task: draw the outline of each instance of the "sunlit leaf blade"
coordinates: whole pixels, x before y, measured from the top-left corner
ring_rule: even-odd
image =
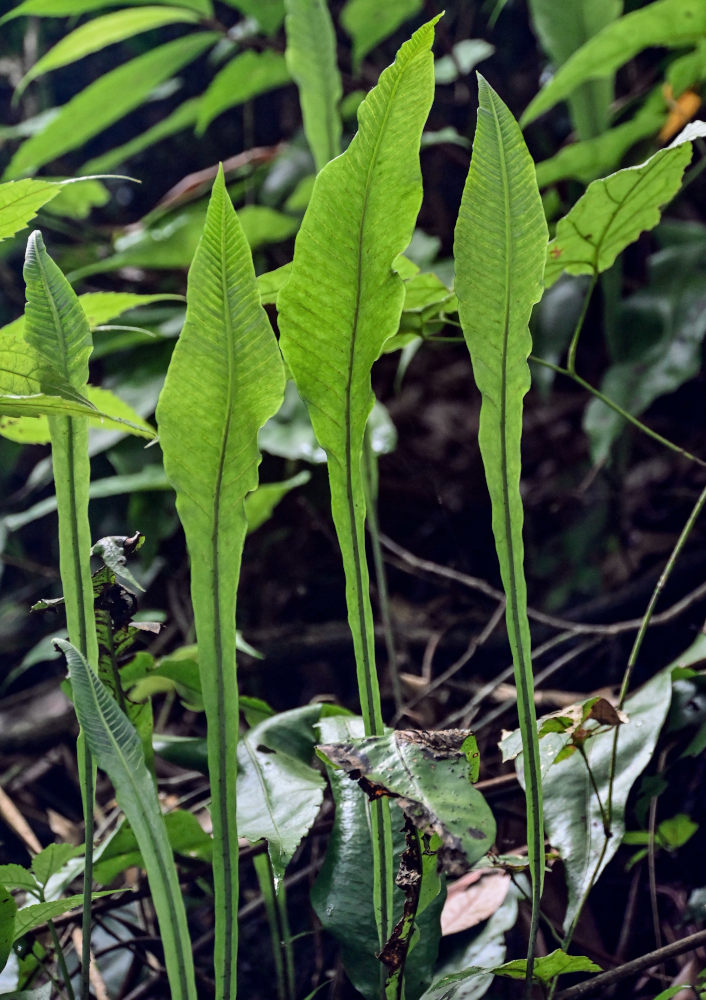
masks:
[[[371,612],[358,595],[367,592],[367,568],[360,566],[361,579],[356,580],[357,557],[363,539],[365,502],[361,474],[361,458],[365,426],[373,404],[369,373],[386,340],[397,331],[404,297],[404,286],[392,264],[410,241],[422,194],[418,154],[420,137],[433,94],[433,62],[430,50],[434,24],[428,23],[400,48],[395,63],[382,73],[379,83],[359,109],[359,130],[345,153],[328,164],[319,174],[297,239],[291,276],[278,297],[281,346],[300,393],[307,404],[316,436],[328,455],[333,514],[346,571],[349,620],[354,637],[364,718],[375,716],[381,725],[379,694],[364,665],[374,664]],[[364,648],[361,631],[368,633],[368,648]]]
[[[97,648],[90,569],[90,529],[88,519],[88,491],[90,476],[87,421],[63,416],[50,417],[50,432],[59,521],[60,567],[69,635],[94,669],[97,662]],[[80,393],[85,392],[92,341],[87,319],[73,290],[61,271],[47,253],[40,232],[33,232],[28,241],[24,268],[27,302],[25,312],[25,340],[43,365],[57,371],[62,379]]]
[[[31,221],[38,209],[52,200],[61,191],[59,182],[28,179],[17,181],[0,184],[0,240],[14,235]]]
[[[581,46],[622,13],[623,0],[562,0],[561,4],[553,0],[530,0],[530,8],[533,24],[543,48],[556,68],[564,64]],[[586,82],[574,90],[569,99],[571,114],[579,139],[585,140],[600,135],[608,129],[610,106],[613,96],[613,81],[611,76],[603,79]]]
[[[192,954],[184,904],[172,853],[160,808],[155,784],[145,764],[140,740],[133,727],[77,650],[68,642],[55,640],[66,657],[77,716],[88,745],[98,766],[108,774],[115,790],[116,799],[129,821],[144,860],[155,910],[157,914],[172,998],[195,1000],[196,994]]]
[[[479,112],[472,159],[456,226],[454,251],[459,314],[472,362],[475,380],[482,396],[479,441],[492,508],[492,525],[506,599],[506,617],[518,693],[518,714],[531,772],[527,795],[527,838],[533,886],[533,924],[537,919],[544,867],[541,785],[534,709],[530,635],[527,617],[522,528],[523,510],[520,492],[522,416],[523,398],[531,384],[527,359],[532,347],[528,324],[533,304],[541,297],[547,230],[533,164],[514,118],[494,91],[479,74]]]
[[[678,48],[684,48],[697,43],[706,33],[706,7],[702,0],[657,0],[612,22],[591,38],[562,65],[548,83],[534,98],[522,116],[521,123],[524,126],[565,98],[584,82],[608,76],[644,49],[652,46]]]
[[[65,105],[47,127],[26,140],[16,153],[6,171],[6,177],[15,177],[32,170],[36,170],[52,160],[80,146],[143,102],[155,87],[192,61],[220,37],[216,32],[198,32],[155,48],[107,73],[81,91]]]
[[[85,390],[85,403],[78,399],[70,399],[40,394],[33,396],[0,396],[0,434],[19,443],[48,443],[50,439],[49,416],[58,415],[88,418],[92,426],[108,426],[148,439],[153,439],[156,435],[154,429],[125,402],[106,389],[87,386]],[[0,347],[0,366],[3,362],[3,351]]]
[[[610,267],[618,255],[644,231],[654,228],[660,220],[661,210],[679,190],[683,173],[691,158],[692,152],[691,140],[706,135],[706,123],[694,122],[667,148],[659,151],[641,165],[624,169],[591,183],[584,194],[565,217],[557,223],[555,238],[549,243],[544,281],[547,286],[553,285],[563,271],[573,274],[598,274]]]
[[[260,455],[257,445],[257,431],[280,406],[284,389],[284,370],[273,332],[259,299],[250,250],[229,198],[221,169],[214,185],[203,232],[189,275],[186,322],[174,352],[156,412],[166,471],[177,492],[177,507],[185,533],[191,561],[191,583],[203,694],[207,716],[214,833],[214,877],[216,897],[216,951],[217,996],[234,998],[237,924],[236,746],[232,735],[238,732],[238,708],[235,652],[235,607],[242,549],[247,527],[243,498],[257,486]]]
[[[0,19],[0,24],[19,16],[43,16],[52,17],[75,16],[114,6],[116,0],[25,0]],[[210,0],[131,0],[131,7],[155,3],[170,4],[189,9],[206,16],[212,16],[213,10]]]
[[[194,22],[198,20],[197,14],[184,8],[173,8],[156,6],[118,11],[94,19],[84,24],[63,38],[33,65],[17,87],[17,96],[23,92],[31,81],[55,69],[69,64],[105,47],[146,31],[173,23]]]
[[[286,0],[287,66],[298,87],[305,133],[318,171],[329,161],[340,153],[341,123],[338,107],[343,92],[336,59],[336,36],[326,0]]]
[[[248,50],[235,56],[215,77],[201,99],[197,120],[197,133],[202,134],[213,119],[229,108],[234,107],[253,97],[289,83],[290,76],[285,59],[281,54],[270,50],[258,53],[252,50]]]
[[[348,0],[341,14],[341,23],[353,40],[353,53],[355,65],[359,65],[364,56],[369,52],[381,41],[389,36],[401,25],[420,11],[423,5],[422,0],[398,0],[394,3],[380,3],[376,0]]]

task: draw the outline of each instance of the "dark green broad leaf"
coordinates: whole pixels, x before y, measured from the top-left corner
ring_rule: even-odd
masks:
[[[6,177],[17,177],[39,168],[60,156],[84,144],[91,138],[141,104],[158,85],[191,62],[220,37],[217,33],[200,31],[157,47],[110,71],[80,92],[66,104],[48,126],[25,141],[15,155],[6,171]]]
[[[56,644],[66,656],[78,720],[89,748],[98,766],[108,774],[114,786],[117,801],[132,826],[144,860],[161,935],[172,997],[179,1000],[196,1000],[196,992],[192,952],[183,899],[154,781],[145,764],[141,742],[134,728],[81,655],[67,642],[56,639]]]
[[[376,0],[348,0],[341,14],[341,23],[353,40],[353,48],[354,64],[359,65],[363,58],[380,42],[391,35],[398,28],[417,14],[422,8],[423,4],[422,0],[398,0],[394,3],[381,4]]]
[[[291,79],[285,58],[279,53],[269,50],[258,52],[248,50],[237,55],[217,74],[201,99],[196,128],[198,134],[202,134],[213,120],[225,110],[237,106],[254,97],[287,84]]]
[[[706,332],[706,240],[699,243],[671,247],[651,256],[648,284],[621,304],[617,322],[621,351],[605,374],[600,387],[603,393],[630,413],[638,417],[658,398],[672,392],[697,375],[701,367],[702,346]],[[594,398],[585,411],[583,426],[590,439],[593,462],[600,462],[608,456],[612,445],[626,424],[621,415]]]
[[[657,0],[608,24],[571,55],[529,105],[520,121],[524,126],[574,92],[576,88],[587,81],[605,78],[644,49],[652,46],[678,48],[685,48],[698,42],[706,33],[706,8],[701,0]]]
[[[312,904],[324,928],[338,943],[347,975],[358,991],[368,1000],[380,1000],[380,963],[376,956],[379,949],[373,904],[373,858],[370,838],[360,836],[360,829],[366,829],[369,822],[368,798],[361,788],[340,769],[326,765],[335,805],[334,823],[323,865],[311,892]],[[419,934],[408,955],[404,985],[406,1000],[417,1000],[430,983],[440,937],[440,915],[446,892],[433,869],[424,872],[423,891],[427,894],[426,907],[416,921]],[[362,718],[351,719],[329,718],[323,720],[318,727],[322,740],[357,740],[364,732]],[[404,844],[400,823],[393,822],[395,860],[398,865]],[[400,919],[403,903],[402,892],[395,889],[395,920]]]
[[[326,0],[286,0],[286,31],[287,37],[286,60],[289,71],[298,85],[304,128],[317,170],[340,153],[341,133],[341,120],[338,106],[342,95],[342,87],[336,59],[336,36]]]
[[[555,237],[548,245],[545,278],[546,287],[552,285],[565,270],[570,274],[599,274],[611,266],[618,255],[644,231],[654,228],[660,220],[662,208],[671,200],[680,188],[683,174],[691,158],[693,140],[706,135],[706,123],[692,122],[668,148],[660,150],[641,165],[624,169],[591,183],[584,194],[565,217],[558,222]]]
[[[689,649],[671,664],[663,669],[625,702],[624,710],[629,721],[619,727],[618,749],[613,796],[612,836],[606,841],[601,813],[583,757],[577,752],[550,767],[545,773],[543,785],[546,807],[545,820],[547,837],[562,857],[568,889],[568,903],[564,927],[571,925],[585,891],[597,878],[618,850],[625,828],[625,807],[630,790],[651,759],[668,711],[671,697],[672,669],[688,666],[703,659],[703,644],[700,637]],[[584,750],[603,803],[607,801],[608,781],[614,734],[614,730],[610,729],[587,740]],[[564,733],[550,733],[541,738],[541,755],[554,760],[565,745]],[[524,781],[521,755],[518,759],[518,776]]]
[[[17,911],[17,905],[12,895],[4,885],[0,884],[0,972],[5,966],[11,950],[14,937],[15,918]]]
[[[495,822],[486,801],[471,783],[477,773],[478,751],[474,736],[465,730],[421,731],[399,731],[383,736],[319,746],[318,752],[329,762],[363,783],[363,787],[372,797],[389,796],[416,825],[422,834],[438,836],[442,842],[437,855],[440,866],[451,875],[460,875],[485,854],[492,845],[495,837]]]

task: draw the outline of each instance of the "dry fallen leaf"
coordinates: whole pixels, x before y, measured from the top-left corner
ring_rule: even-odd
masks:
[[[506,871],[492,869],[484,871],[477,870],[471,871],[448,886],[447,897],[441,915],[441,928],[442,936],[460,932],[474,926],[493,915],[502,904],[507,894],[511,880],[510,876]]]

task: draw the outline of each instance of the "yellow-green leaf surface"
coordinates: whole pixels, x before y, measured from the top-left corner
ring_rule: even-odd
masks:
[[[670,201],[679,190],[683,174],[691,158],[692,152],[691,140],[706,135],[706,123],[696,121],[690,124],[668,148],[659,151],[641,165],[624,169],[591,183],[584,194],[565,217],[557,223],[555,238],[549,243],[544,281],[547,286],[552,285],[564,271],[573,274],[598,274],[610,267],[618,255],[644,231],[654,228],[660,221],[662,207]]]
[[[43,129],[26,140],[16,153],[6,171],[5,177],[11,178],[38,169],[50,161],[79,146],[141,104],[157,86],[191,62],[220,37],[217,33],[201,31],[157,47],[107,73],[81,91],[60,109],[59,114]]]
[[[419,142],[433,94],[432,22],[420,28],[400,50],[394,64],[386,70],[359,110],[359,130],[345,153],[328,164],[319,174],[296,243],[291,276],[278,297],[281,346],[300,393],[306,403],[318,441],[327,452],[333,513],[346,571],[349,618],[355,642],[363,713],[370,732],[382,730],[378,687],[371,682],[370,665],[375,663],[369,602],[360,602],[368,587],[367,567],[356,558],[363,544],[365,505],[360,466],[365,426],[373,404],[369,374],[387,339],[397,331],[404,298],[404,284],[392,265],[409,243],[422,196]]]
[[[575,91],[577,87],[587,81],[608,76],[644,49],[652,46],[661,47],[684,48],[697,43],[706,33],[706,4],[701,0],[657,0],[612,22],[592,37],[567,60],[528,106],[521,120],[523,127]]]
[[[90,477],[87,421],[66,416],[50,417],[50,433],[59,522],[60,567],[69,636],[94,669],[98,658],[90,567],[91,538],[88,517],[88,492]],[[25,313],[25,338],[28,345],[48,368],[57,370],[62,379],[81,394],[85,393],[92,342],[89,325],[75,293],[61,271],[47,253],[40,233],[35,231],[29,238],[24,267],[27,301]]]
[[[75,416],[85,416],[90,420],[91,426],[105,427],[106,425],[148,439],[152,439],[157,435],[149,423],[137,414],[135,410],[109,390],[97,387],[87,386],[84,393],[89,405],[53,397],[0,397],[0,434],[8,439],[23,443],[46,444],[50,439],[49,416],[54,413]]]
[[[14,235],[28,224],[43,205],[49,202],[59,193],[60,187],[59,182],[25,179],[18,181],[11,181],[0,185],[0,240]]]
[[[146,31],[174,23],[196,22],[198,18],[196,12],[182,8],[151,6],[118,11],[94,19],[84,24],[63,38],[33,65],[17,87],[17,97],[21,94],[31,81],[53,70],[71,63],[113,44]]]
[[[287,84],[291,80],[284,56],[279,53],[269,50],[259,53],[252,50],[248,50],[235,56],[216,76],[201,99],[196,128],[198,134],[202,134],[213,119],[229,108],[236,106],[257,95]]]
[[[329,161],[340,153],[341,123],[338,105],[342,95],[341,81],[336,60],[336,36],[326,0],[286,0],[287,67],[298,86],[305,132],[318,171]]]
[[[463,194],[455,235],[456,288],[460,318],[473,365],[474,376],[482,397],[479,440],[492,507],[492,525],[507,603],[506,618],[518,693],[518,712],[528,766],[527,803],[527,837],[533,885],[533,924],[536,928],[544,867],[541,787],[534,704],[530,637],[527,617],[522,528],[523,510],[520,489],[523,398],[530,386],[530,374],[527,359],[532,347],[528,324],[533,304],[541,298],[547,231],[533,163],[514,118],[492,88],[479,75],[479,111],[471,164]],[[531,972],[531,944],[528,962]]]
[[[257,431],[280,407],[284,390],[284,370],[274,335],[260,302],[250,251],[227,192],[221,169],[214,185],[204,229],[189,275],[186,320],[172,358],[156,412],[167,475],[176,489],[178,512],[184,528],[191,562],[191,587],[208,732],[208,750],[212,797],[216,926],[215,965],[218,997],[234,998],[237,943],[237,846],[235,794],[238,705],[235,648],[235,606],[242,548],[247,529],[244,496],[257,487],[259,458]]]
[[[116,5],[115,0],[24,0],[0,19],[0,24],[19,16],[42,16],[53,17],[76,16],[85,13],[89,13]],[[172,3],[176,6],[189,9],[206,16],[212,16],[213,12],[211,0],[130,0],[133,7],[151,3]]]
[[[70,643],[62,640],[55,641],[66,657],[77,716],[89,748],[98,766],[108,774],[114,787],[117,802],[127,817],[142,854],[158,921],[172,1000],[195,1000],[196,992],[192,954],[184,904],[172,851],[160,807],[155,783],[145,763],[143,749],[137,732],[82,656]]]

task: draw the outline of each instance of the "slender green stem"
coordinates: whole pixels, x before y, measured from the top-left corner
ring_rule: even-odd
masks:
[[[706,461],[692,454],[651,429],[646,425],[585,380],[575,372],[531,354],[530,361],[552,370],[559,374],[569,377],[639,430],[674,452],[702,466],[706,466]]]
[[[588,760],[588,757],[585,751],[585,747],[581,744],[577,744],[577,749],[586,767],[590,783],[596,798],[600,811],[605,837],[610,837],[610,831],[607,813],[603,805],[600,793],[595,778],[593,771]]]
[[[283,880],[276,895],[276,900],[284,958],[287,992],[287,1000],[296,1000],[296,982],[294,958],[293,944],[287,906],[286,891]]]
[[[396,654],[394,632],[390,610],[389,594],[380,538],[379,524],[377,514],[377,480],[376,457],[372,448],[369,430],[366,429],[363,457],[363,476],[366,498],[367,527],[371,543],[380,614],[382,624],[389,671],[392,685],[396,714],[402,711],[403,699]]]
[[[63,951],[53,920],[49,919],[47,922],[51,937],[55,948],[57,964],[62,977],[69,1000],[75,1000],[75,995],[66,963]]]
[[[253,862],[260,890],[262,894],[265,907],[265,911],[270,933],[277,985],[277,1000],[288,1000],[289,996],[285,976],[285,968],[283,958],[283,943],[273,873],[268,853],[254,855]]]
[[[567,362],[567,369],[569,374],[573,376],[575,372],[575,361],[579,338],[585,319],[590,301],[597,282],[597,274],[594,274],[588,287],[582,306],[572,337],[568,351]]]

